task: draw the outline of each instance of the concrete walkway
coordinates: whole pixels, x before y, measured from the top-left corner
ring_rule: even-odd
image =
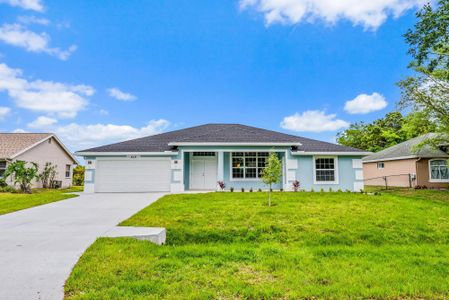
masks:
[[[63,286],[73,267],[84,251],[94,242],[96,238],[103,235],[110,230],[117,224],[163,196],[162,192],[149,194],[82,194],[78,197],[28,209],[0,216],[0,299],[14,300],[19,299],[63,299]]]

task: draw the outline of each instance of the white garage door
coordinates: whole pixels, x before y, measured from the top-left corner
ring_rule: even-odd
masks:
[[[136,159],[110,160],[98,160],[96,164],[95,179],[95,192],[144,192],[169,191],[171,178],[170,158],[138,158]]]

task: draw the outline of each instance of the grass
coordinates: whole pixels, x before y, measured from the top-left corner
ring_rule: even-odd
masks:
[[[76,197],[76,195],[69,193],[74,192],[82,191],[82,187],[71,187],[73,188],[57,190],[51,189],[37,189],[33,190],[33,194],[5,193],[0,193],[0,215],[1,215],[28,208],[49,203],[66,199]]]
[[[162,226],[167,228],[167,244],[161,247],[147,242],[124,238],[102,238],[97,240],[79,260],[65,286],[66,299],[232,299],[363,298],[449,298],[449,193],[445,191],[414,191],[406,194],[392,192],[373,195],[338,193],[275,193],[273,207],[267,207],[264,193],[224,193],[168,195],[120,224],[132,226]]]

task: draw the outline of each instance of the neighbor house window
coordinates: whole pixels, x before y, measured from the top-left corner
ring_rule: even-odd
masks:
[[[378,162],[377,164],[377,168],[380,169],[384,169],[384,165],[385,167],[384,162]]]
[[[0,177],[4,177],[3,176],[6,170],[6,161],[2,161],[4,162],[0,162]]]
[[[269,154],[268,152],[233,152],[231,156],[231,170],[232,168],[231,177],[233,179],[258,179],[262,177],[262,172],[266,165]]]
[[[66,178],[70,178],[71,176],[71,165],[66,165],[65,176]]]
[[[320,183],[336,183],[337,181],[337,174],[336,161],[337,161],[335,157],[316,157],[315,160],[315,182]]]
[[[430,180],[433,181],[440,181],[445,182],[449,181],[449,170],[447,162],[447,160],[440,159],[438,160],[430,160],[429,162],[429,166]]]

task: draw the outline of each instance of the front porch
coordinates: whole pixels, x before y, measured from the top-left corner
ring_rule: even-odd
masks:
[[[183,171],[182,178],[185,191],[213,191],[219,189],[217,182],[222,180],[225,184],[226,191],[233,187],[236,191],[243,188],[247,190],[251,189],[256,190],[260,189],[265,190],[269,188],[262,182],[261,175],[267,159],[270,153],[275,152],[281,161],[283,166],[283,174],[279,183],[273,186],[273,189],[282,189],[286,183],[285,180],[285,150],[247,151],[226,150],[212,151],[202,151],[182,150]]]

